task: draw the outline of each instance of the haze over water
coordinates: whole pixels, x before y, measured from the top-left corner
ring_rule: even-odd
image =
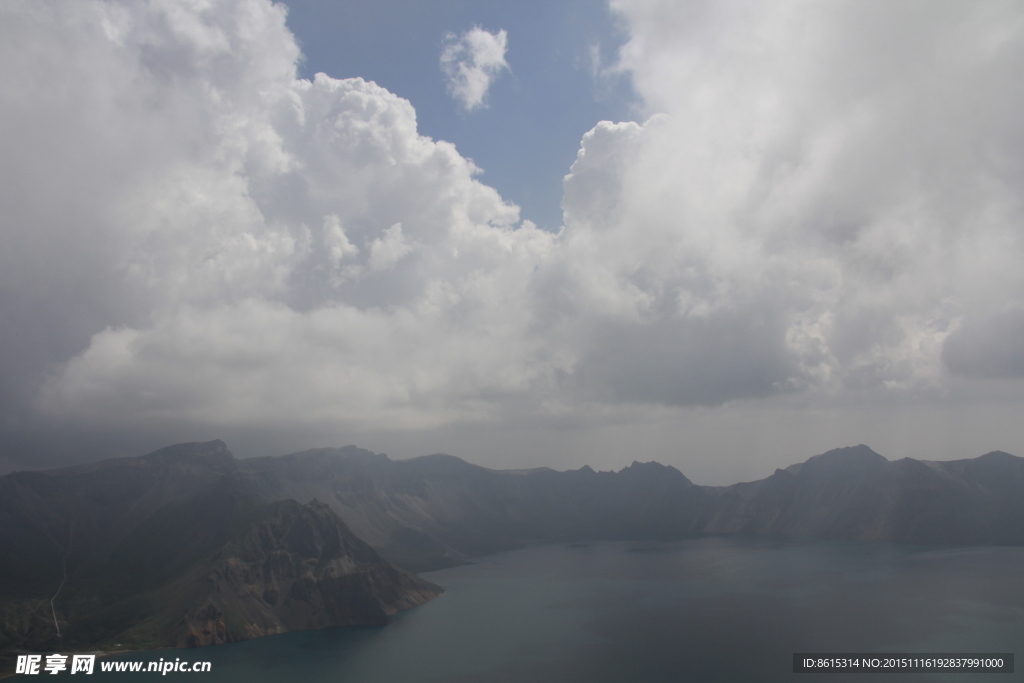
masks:
[[[1024,548],[930,548],[869,543],[712,537],[665,543],[606,543],[538,546],[479,559],[478,563],[423,575],[448,591],[440,598],[401,615],[389,626],[294,633],[219,647],[134,653],[124,659],[155,661],[161,657],[213,661],[213,673],[201,674],[203,681],[432,681],[448,683],[479,681],[815,681],[869,680],[860,674],[791,674],[793,652],[1013,652],[1024,639]],[[1012,675],[916,674],[913,681],[1021,680],[1020,672]]]

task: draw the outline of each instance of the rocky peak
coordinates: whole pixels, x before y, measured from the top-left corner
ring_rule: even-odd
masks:
[[[671,466],[664,465],[655,461],[643,463],[634,460],[631,465],[619,471],[619,475],[625,477],[630,480],[650,480],[661,479],[681,481],[688,485],[692,485],[691,481],[677,469]]]
[[[222,440],[214,440],[207,442],[197,442],[177,444],[154,451],[142,457],[142,461],[153,464],[164,465],[174,465],[179,464],[200,465],[217,468],[233,465],[237,461]]]
[[[865,475],[879,471],[889,463],[887,459],[865,445],[860,445],[834,449],[808,459],[799,469],[787,468],[792,472],[805,476],[840,476]]]
[[[976,461],[980,463],[1000,463],[1014,465],[1019,465],[1024,463],[1024,459],[1002,451],[992,451],[976,458]]]

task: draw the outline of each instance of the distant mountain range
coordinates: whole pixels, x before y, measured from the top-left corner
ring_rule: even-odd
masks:
[[[538,541],[670,539],[696,534],[766,534],[927,544],[1024,544],[1024,459],[996,451],[971,460],[936,462],[907,459],[890,462],[864,445],[830,451],[756,481],[724,487],[697,486],[672,466],[636,462],[618,472],[486,469],[440,453],[399,462],[355,447],[313,450],[277,457],[236,460],[221,441],[171,446],[147,455],[46,471],[13,473],[0,478],[0,651],[177,646],[230,642],[284,631],[345,625],[386,623],[388,615],[432,599],[441,589],[409,573],[459,564],[477,556]]]

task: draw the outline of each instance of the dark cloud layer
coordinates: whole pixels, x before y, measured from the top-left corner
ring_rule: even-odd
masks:
[[[982,319],[968,318],[963,325],[946,339],[942,352],[942,359],[950,370],[959,374],[990,378],[1015,378],[1024,376],[1024,311],[1014,310],[999,313]]]

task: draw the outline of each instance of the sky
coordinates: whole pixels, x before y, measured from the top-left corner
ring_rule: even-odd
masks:
[[[0,8],[0,472],[144,453],[171,443],[222,438],[240,458],[351,444],[400,458],[444,451],[485,466],[619,469],[635,460],[669,463],[701,485],[751,480],[834,447],[864,443],[890,458],[970,458],[995,449],[1024,454],[1024,77],[1024,5],[1011,1],[662,1],[272,3],[268,0],[85,0],[73,3],[11,1]]]

